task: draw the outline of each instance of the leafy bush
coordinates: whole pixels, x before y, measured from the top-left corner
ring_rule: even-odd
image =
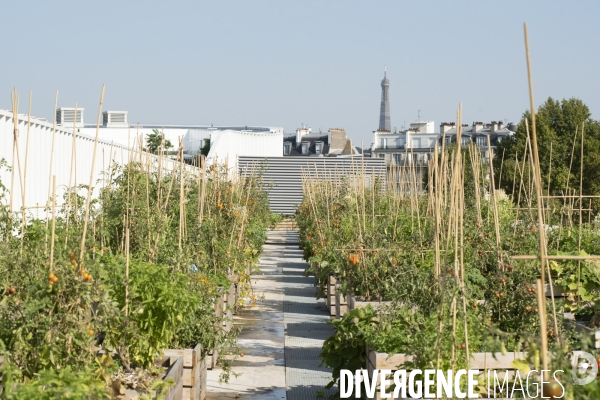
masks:
[[[108,326],[106,341],[109,346],[120,350],[119,353],[126,363],[131,362],[142,367],[149,367],[155,359],[160,350],[168,347],[179,327],[200,306],[198,296],[189,295],[189,279],[186,274],[175,272],[166,266],[132,260],[129,267],[129,293],[126,294],[125,277],[125,262],[124,258],[106,257],[103,260],[111,286],[111,290],[121,310],[126,311],[118,315],[118,319]]]
[[[103,381],[96,378],[94,372],[89,369],[84,369],[75,371],[70,367],[59,369],[54,369],[42,370],[35,375],[35,379],[27,380],[23,383],[16,379],[19,374],[18,369],[14,365],[13,368],[5,368],[2,378],[2,385],[5,389],[1,396],[3,399],[10,400],[57,400],[66,398],[76,400],[87,400],[110,399],[111,397]]]

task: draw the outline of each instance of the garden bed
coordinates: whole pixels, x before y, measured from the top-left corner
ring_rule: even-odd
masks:
[[[168,349],[163,351],[163,354],[171,359],[181,357],[183,360],[183,375],[182,379],[183,383],[183,400],[204,400],[206,392],[206,383],[207,375],[206,360],[202,358],[201,347],[199,343],[194,349]]]
[[[183,374],[184,369],[183,368],[184,361],[182,356],[164,356],[154,362],[155,366],[165,368],[164,376],[161,378],[164,382],[172,378],[174,384],[167,389],[162,398],[165,400],[183,400],[183,389],[184,391],[183,383],[184,379]],[[141,395],[150,394],[149,391],[137,389],[124,389],[121,395],[119,395],[115,398],[128,399],[139,399]]]
[[[348,305],[346,296],[341,294],[339,291],[339,284],[335,283],[335,308],[336,312],[335,315],[337,319],[338,319],[344,316],[344,315],[348,310]]]
[[[223,327],[226,332],[228,332],[232,329],[233,325],[233,313],[235,309],[235,305],[237,301],[236,288],[235,282],[231,284],[227,291],[224,291],[223,296]]]
[[[236,332],[232,323],[240,277],[251,269],[261,254],[270,215],[267,195],[258,176],[232,177],[224,166],[215,165],[196,168],[185,164],[182,157],[167,168],[161,158],[141,151],[126,165],[113,164],[103,172],[104,179],[92,182],[96,196],[92,201],[88,186],[50,188],[47,218],[37,219],[27,206],[15,213],[1,201],[0,213],[0,255],[0,339],[6,346],[4,370],[12,370],[8,396],[27,399],[30,393],[45,387],[60,399],[66,389],[59,382],[74,382],[73,387],[85,387],[91,397],[112,389],[108,378],[114,377],[133,391],[160,382],[152,364],[164,349],[174,357],[173,352],[191,353],[182,368],[183,382],[170,389],[191,399],[203,398],[204,367],[215,368],[221,348],[235,349]],[[223,373],[226,380],[231,366],[223,361]],[[0,181],[0,197],[4,198],[3,185]],[[117,356],[107,355],[114,348]],[[197,345],[201,343],[204,360]]]
[[[223,287],[218,287],[218,295],[214,303],[214,312],[217,320],[216,327],[222,329],[224,323],[221,319],[223,315],[225,308],[225,292]],[[213,369],[217,366],[220,349],[218,346],[217,348],[209,349],[206,358],[206,365],[208,369]]]
[[[357,296],[352,295],[348,295],[347,300],[348,310],[351,310],[359,308],[363,308],[369,305],[374,309],[377,310],[387,305],[391,304],[391,301],[361,301],[357,300]]]
[[[337,281],[336,277],[333,275],[329,275],[327,279],[326,288],[326,293],[325,302],[331,316],[336,316],[336,290],[335,288]]]
[[[481,374],[488,370],[499,370],[506,371],[509,375],[509,380],[515,373],[515,369],[512,362],[519,359],[521,360],[525,358],[526,354],[522,352],[494,353],[484,352],[482,353],[472,353],[469,369],[474,370],[479,370]],[[374,351],[367,345],[365,349],[366,366],[370,377],[374,370],[391,370],[393,372],[406,363],[414,360],[414,356],[403,354],[396,354],[392,355],[385,353]],[[380,383],[378,380],[376,395],[375,399],[380,400]],[[503,371],[497,375],[503,379],[505,374]]]

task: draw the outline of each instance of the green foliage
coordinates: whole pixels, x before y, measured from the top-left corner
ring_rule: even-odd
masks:
[[[348,179],[334,182],[310,181],[305,184],[306,195],[296,219],[300,230],[300,245],[310,266],[307,272],[316,275],[319,296],[323,294],[328,275],[334,275],[338,281],[337,292],[367,301],[386,301],[385,306],[378,302],[377,323],[360,323],[355,311],[336,322],[336,334],[324,345],[322,359],[334,369],[330,387],[339,381],[339,368],[357,369],[362,366],[363,354],[344,348],[342,330],[349,330],[360,348],[365,343],[372,349],[383,353],[412,355],[411,361],[396,367],[404,369],[459,369],[467,366],[467,353],[519,351],[535,354],[540,345],[540,323],[536,281],[540,275],[540,261],[518,261],[512,256],[539,254],[539,227],[535,213],[516,205],[503,190],[495,190],[495,200],[491,195],[487,167],[482,164],[476,146],[469,145],[459,151],[452,145],[429,166],[427,191],[430,196],[380,187],[369,188]],[[565,292],[565,297],[546,302],[546,332],[551,351],[560,351],[559,346],[576,347],[578,338],[572,326],[563,323],[562,313],[575,312],[578,318],[593,316],[597,324],[600,306],[600,278],[596,262],[552,261],[549,266],[553,283]],[[573,211],[551,205],[545,216],[549,224],[545,227],[549,254],[600,254],[597,222],[578,225]],[[522,205],[532,204],[531,188],[527,185],[527,199]],[[554,308],[557,314],[556,322],[552,317]]]
[[[566,187],[575,189],[578,194],[581,174],[581,134],[584,130],[583,169],[583,195],[600,195],[600,183],[597,178],[600,171],[600,156],[597,151],[600,144],[600,122],[592,119],[590,110],[581,100],[574,98],[559,101],[549,98],[537,109],[536,122],[537,141],[541,173],[545,191],[550,183],[549,191],[551,195],[562,195]],[[504,162],[497,156],[494,161],[495,165],[496,181],[508,193],[512,193],[514,185],[520,183],[520,173],[517,169],[516,182],[514,181],[517,156],[522,169],[523,158],[526,150],[527,135],[525,122],[527,118],[531,133],[532,124],[530,112],[525,112],[516,132],[512,138],[502,141],[496,150],[496,155],[504,154]],[[529,188],[530,182],[529,166],[525,166],[524,183]],[[600,203],[594,200],[593,207],[596,212],[600,206]],[[501,164],[502,164],[502,179],[499,183]],[[552,146],[552,157],[549,155]]]
[[[53,274],[58,277],[58,282],[54,284],[49,283],[47,267],[37,260],[35,254],[27,254],[22,261],[8,262],[10,258],[17,260],[16,252],[5,247],[6,252],[0,252],[0,265],[5,266],[5,274],[1,286],[4,292],[0,302],[0,340],[5,343],[10,352],[5,356],[20,367],[24,376],[31,378],[39,370],[70,366],[80,369],[94,360],[94,343],[99,327],[104,325],[110,316],[117,311],[104,286],[100,284],[83,284],[80,276],[65,261],[57,260]],[[7,293],[12,287],[14,294]]]
[[[163,134],[157,129],[153,129],[153,133],[147,135],[146,139],[146,143],[148,151],[154,154],[158,154],[159,150],[163,152],[173,147],[172,142],[171,144],[170,140],[165,139]]]
[[[91,368],[104,387],[116,371],[136,366],[148,369],[164,348],[189,348],[201,343],[204,354],[215,348],[236,352],[236,329],[225,334],[221,328],[224,316],[215,316],[214,304],[221,295],[218,286],[229,287],[231,275],[237,275],[243,292],[248,292],[249,281],[245,273],[257,260],[262,250],[270,215],[267,197],[258,176],[229,181],[224,167],[210,166],[203,183],[198,171],[188,167],[184,172],[132,162],[127,166],[115,166],[106,172],[99,198],[93,199],[87,222],[85,208],[88,187],[69,188],[62,199],[67,208],[59,204],[53,233],[49,222],[27,214],[27,225],[21,226],[22,216],[0,203],[0,342],[5,344],[3,376],[8,376],[10,368],[18,372],[11,375],[19,393],[30,393],[38,387],[45,387],[51,377],[64,371],[66,383],[71,370],[74,382]],[[49,396],[65,396],[72,388],[59,385],[49,391]],[[97,356],[98,348],[118,352],[115,358]],[[85,221],[88,225],[81,259],[79,253]],[[223,378],[227,379],[231,367],[223,361]],[[129,266],[127,274],[126,237],[129,237]],[[164,391],[166,383],[158,382],[154,391]],[[50,271],[50,250],[52,246],[54,254]],[[0,183],[0,200],[5,196]]]
[[[272,228],[276,227],[283,219],[283,217],[281,214],[271,213],[270,215],[270,219],[269,226]]]
[[[204,145],[201,149],[200,153],[206,157],[209,154],[210,150],[210,139],[204,139]]]
[[[96,378],[94,373],[89,369],[84,369],[76,371],[69,367],[56,370],[52,369],[42,370],[36,374],[35,378],[20,384],[17,378],[19,374],[18,368],[14,367],[5,367],[2,379],[2,385],[5,389],[0,398],[7,400],[57,400],[66,398],[76,400],[84,400],[111,399],[104,382]]]
[[[331,388],[339,383],[341,369],[347,369],[353,371],[366,367],[365,362],[365,358],[366,332],[370,331],[372,326],[376,324],[375,318],[377,314],[372,307],[368,306],[365,308],[356,309],[350,311],[341,319],[330,322],[335,328],[335,333],[324,342],[321,354],[322,361],[328,368],[332,368],[332,381],[327,385],[327,389]]]
[[[172,271],[166,266],[133,260],[129,267],[129,293],[126,294],[125,281],[125,262],[123,258],[104,257],[103,262],[108,273],[108,278],[111,283],[111,289],[120,309],[124,310],[128,306],[128,313],[119,314],[118,320],[111,323],[105,339],[111,348],[128,350],[121,352],[121,357],[139,366],[147,368],[152,364],[160,350],[168,347],[172,340],[178,328],[189,315],[194,313],[200,302],[197,295],[192,297],[189,292],[190,280],[185,274]]]

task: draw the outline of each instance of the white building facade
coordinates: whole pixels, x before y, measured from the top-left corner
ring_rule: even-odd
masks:
[[[74,127],[72,118],[70,128],[65,122],[53,130],[53,123],[41,118],[30,117],[18,113],[16,120],[17,139],[15,144],[15,120],[11,111],[0,110],[0,160],[4,160],[12,171],[0,166],[0,183],[11,193],[3,193],[0,189],[0,200],[6,204],[12,203],[12,211],[20,211],[25,205],[28,214],[40,217],[45,215],[44,208],[52,192],[52,177],[55,176],[57,189],[57,203],[61,205],[66,187],[90,184],[89,183],[95,153],[95,163],[93,169],[93,184],[96,189],[106,181],[106,175],[102,174],[115,164],[125,165],[131,158],[141,156],[138,152],[118,142],[110,141],[101,138],[95,144],[95,130],[84,133],[80,132],[76,120]],[[171,160],[164,159],[164,167],[170,169],[175,165]],[[79,193],[85,196],[85,189]],[[94,196],[99,192],[95,189]]]
[[[373,131],[373,140],[371,156],[384,159],[388,165],[404,166],[405,165],[426,166],[427,162],[431,157],[436,143],[441,146],[443,140],[447,144],[455,143],[457,130],[454,123],[441,123],[439,133],[434,132],[434,121],[424,121],[422,122],[412,123],[409,129],[401,132]],[[517,127],[513,124],[509,124],[506,128],[502,122],[492,121],[491,123],[485,124],[481,122],[475,122],[471,125],[463,125],[461,139],[463,147],[471,140],[481,149],[484,160],[488,158],[488,137],[492,150],[504,138],[512,136]]]
[[[128,122],[128,113],[124,111],[105,111],[99,130],[99,137],[108,142],[137,148],[141,145],[145,146],[147,136],[156,130],[164,134],[165,140],[169,140],[173,146],[172,150],[177,150],[181,139],[183,145],[185,158],[191,159],[197,156],[208,140],[210,144],[210,150],[205,161],[210,164],[217,160],[221,163],[226,162],[233,168],[237,167],[237,156],[253,156],[270,157],[283,155],[283,128],[279,127],[180,125],[138,124],[133,125]],[[81,116],[78,122],[82,127],[78,129],[82,134],[95,135],[96,129],[96,124],[84,124]],[[58,114],[62,109],[58,109]]]

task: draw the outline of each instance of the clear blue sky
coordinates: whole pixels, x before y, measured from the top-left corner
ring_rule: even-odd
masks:
[[[399,128],[416,120],[419,109],[423,120],[453,121],[458,103],[463,102],[464,122],[498,120],[518,121],[528,102],[522,23],[528,21],[537,105],[549,96],[556,98],[580,97],[590,108],[594,118],[600,118],[599,78],[600,46],[600,2],[595,0],[561,1],[283,1],[227,0],[211,1],[21,1],[3,2],[1,31],[3,59],[0,69],[0,107],[10,109],[10,92],[15,85],[22,94],[20,112],[26,112],[28,91],[33,90],[33,115],[52,118],[55,89],[59,91],[59,106],[84,106],[86,123],[95,122],[102,82],[107,85],[104,110],[128,110],[130,122],[169,124],[227,124],[283,126],[290,133],[303,123],[317,130],[343,126],[354,140],[371,144],[371,131],[378,126],[381,78],[386,64],[390,81],[391,124]]]

